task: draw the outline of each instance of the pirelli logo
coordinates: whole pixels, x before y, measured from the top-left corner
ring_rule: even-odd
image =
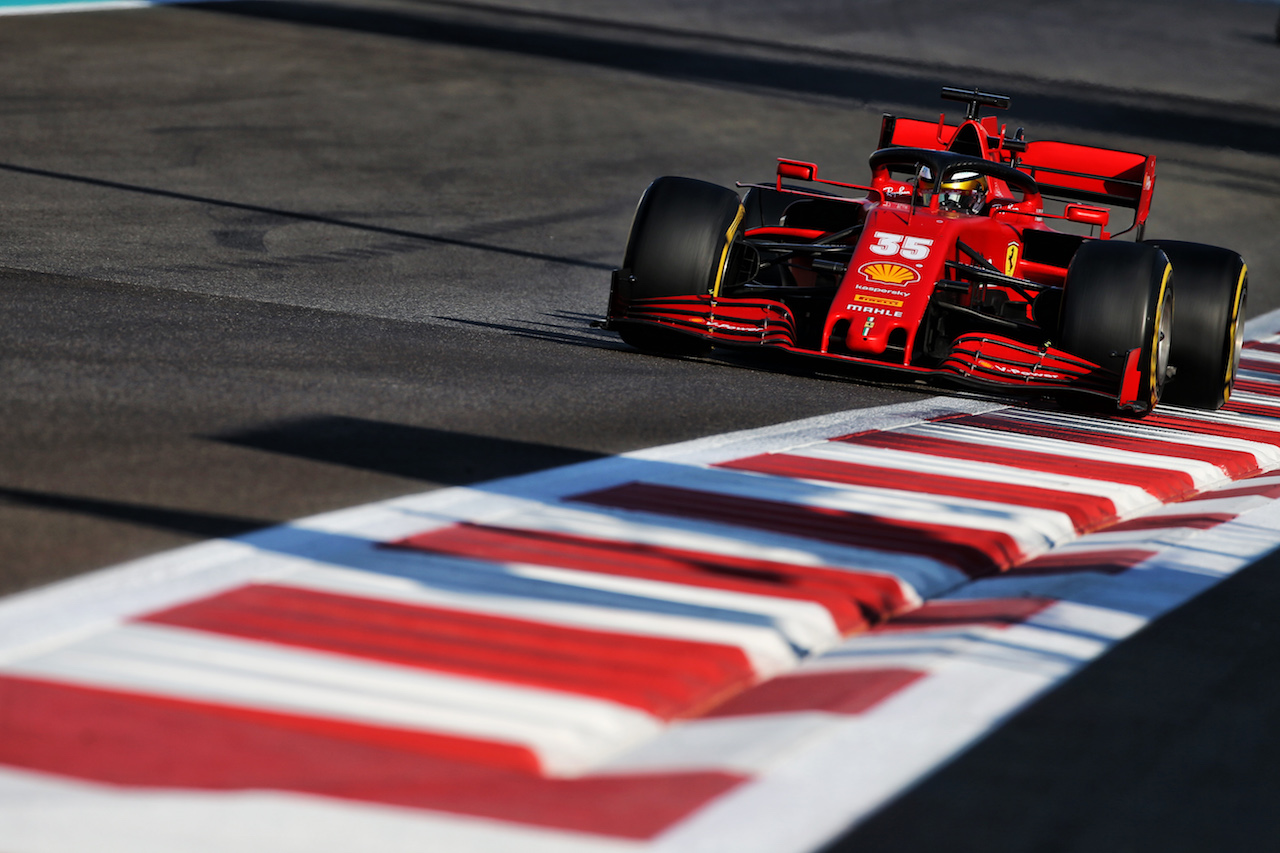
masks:
[[[900,307],[904,304],[902,300],[893,299],[859,293],[853,297],[853,302],[858,303],[896,307]]]

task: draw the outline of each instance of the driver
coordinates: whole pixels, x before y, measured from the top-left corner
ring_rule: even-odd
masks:
[[[988,188],[986,176],[974,171],[959,171],[949,176],[942,184],[938,192],[940,209],[957,211],[972,214],[978,214],[985,203]],[[920,171],[917,187],[922,194],[934,192],[934,181],[930,168],[924,165]]]

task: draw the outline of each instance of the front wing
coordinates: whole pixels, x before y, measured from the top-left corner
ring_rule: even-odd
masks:
[[[965,333],[954,338],[944,359],[927,366],[805,348],[797,345],[795,320],[790,309],[780,301],[752,298],[717,298],[709,296],[675,296],[633,300],[612,306],[606,327],[614,330],[631,323],[667,328],[727,346],[763,346],[850,364],[861,364],[910,374],[954,379],[990,387],[1078,391],[1110,398],[1125,409],[1137,402],[1126,398],[1136,383],[1124,381],[1122,374],[1052,346],[1039,347],[990,333]],[[1128,358],[1125,365],[1136,370],[1136,359]]]

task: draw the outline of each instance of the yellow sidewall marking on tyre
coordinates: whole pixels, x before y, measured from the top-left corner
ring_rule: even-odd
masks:
[[[1233,387],[1240,354],[1239,342],[1240,332],[1240,313],[1242,300],[1245,290],[1245,283],[1247,279],[1247,265],[1242,263],[1242,269],[1236,285],[1230,324],[1227,337],[1231,350],[1228,356],[1228,362],[1225,377],[1222,400],[1224,406],[1229,400]]]
[[[725,234],[725,244],[722,250],[717,269],[716,276],[711,292],[712,297],[718,297],[723,280],[727,258],[733,242],[733,237],[745,216],[745,208],[740,203],[736,216]]]
[[[1161,282],[1155,313],[1153,320],[1154,328],[1152,334],[1152,348],[1149,379],[1149,390],[1150,406],[1153,410],[1159,399],[1158,393],[1161,389],[1158,376],[1161,339],[1160,334],[1161,321],[1168,292],[1168,283],[1173,267],[1167,263]]]

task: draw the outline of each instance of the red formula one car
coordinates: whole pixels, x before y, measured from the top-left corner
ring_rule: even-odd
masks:
[[[764,347],[927,377],[950,378],[1004,390],[1071,391],[1108,399],[1120,409],[1143,415],[1161,401],[1214,410],[1229,399],[1242,345],[1246,266],[1234,251],[1192,243],[1143,239],[1155,178],[1155,157],[1056,141],[1030,141],[980,113],[983,106],[1007,109],[1009,97],[946,87],[942,97],[967,104],[966,118],[958,124],[885,116],[867,186],[820,179],[815,164],[782,159],[772,183],[742,185],[746,194],[686,177],[662,177],[651,183],[639,202],[621,269],[613,275],[606,327],[640,350],[671,355],[697,354],[715,345]],[[1115,207],[1131,212],[1132,224],[1117,234],[1108,233]]]

